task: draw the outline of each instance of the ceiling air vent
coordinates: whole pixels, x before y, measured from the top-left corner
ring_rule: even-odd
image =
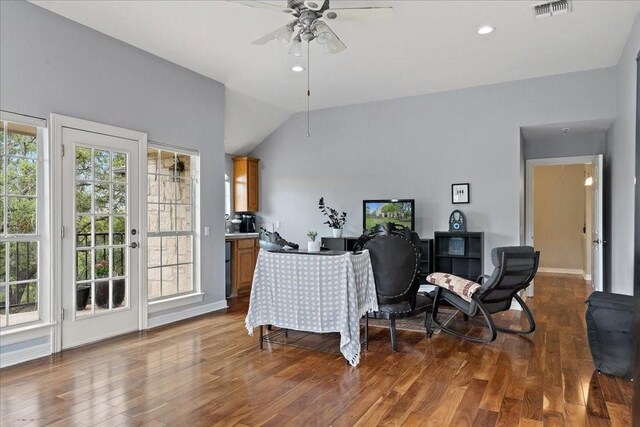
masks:
[[[557,0],[559,1],[554,1],[540,4],[532,6],[533,13],[535,18],[542,18],[565,14],[571,12],[572,8],[572,0]]]

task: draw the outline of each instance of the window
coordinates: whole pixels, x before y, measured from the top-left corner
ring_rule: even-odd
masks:
[[[0,306],[0,327],[12,326],[40,320],[39,306],[41,293],[41,284],[40,275],[43,270],[41,264],[42,234],[43,224],[41,212],[43,208],[42,175],[42,140],[44,134],[42,128],[5,120],[5,113],[0,121]]]
[[[148,155],[148,287],[148,299],[152,301],[199,291],[194,279],[194,265],[195,191],[197,180],[197,155],[160,148],[148,148]]]

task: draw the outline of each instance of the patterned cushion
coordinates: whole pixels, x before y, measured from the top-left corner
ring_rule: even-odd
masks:
[[[429,275],[426,280],[431,283],[446,289],[458,295],[465,300],[470,302],[471,298],[475,291],[481,287],[479,284],[464,278],[452,274],[435,272]]]

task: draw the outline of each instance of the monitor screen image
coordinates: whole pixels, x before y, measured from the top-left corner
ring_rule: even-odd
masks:
[[[389,199],[385,200],[363,200],[363,228],[366,230],[378,224],[385,222],[393,222],[404,226],[414,231],[414,199]]]

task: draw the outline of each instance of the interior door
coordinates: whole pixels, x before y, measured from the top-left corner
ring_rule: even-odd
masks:
[[[140,305],[138,276],[139,262],[137,254],[139,214],[138,201],[139,184],[138,157],[138,141],[63,127],[62,135],[64,151],[62,163],[62,267],[62,348],[69,348],[132,331],[138,330]]]
[[[603,257],[605,238],[603,228],[603,220],[602,216],[603,208],[603,155],[597,155],[592,163],[593,181],[591,188],[592,194],[592,241],[591,245],[592,267],[592,285],[595,291],[603,291],[603,275],[604,255]]]

